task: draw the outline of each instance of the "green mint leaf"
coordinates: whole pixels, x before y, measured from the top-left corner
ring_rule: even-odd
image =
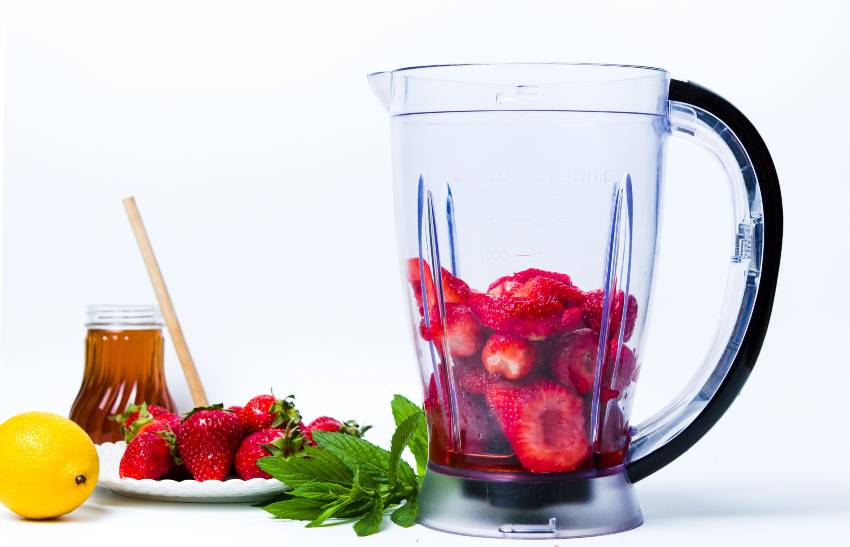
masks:
[[[353,519],[362,517],[371,507],[373,498],[365,498],[357,501],[353,501],[348,505],[337,513],[336,512],[335,518],[346,519]]]
[[[379,483],[387,481],[389,476],[389,467],[390,453],[383,449],[361,438],[335,432],[314,431],[313,435],[315,442],[341,460],[349,468],[358,469],[373,480]],[[416,484],[416,477],[409,465],[401,459],[398,469],[398,477],[406,484]]]
[[[427,466],[428,448],[428,438],[427,425],[422,408],[401,395],[396,394],[393,399],[391,405],[394,418],[397,426],[410,416],[418,413],[422,413],[419,423],[413,436],[408,443],[408,445],[416,461],[417,473],[418,477],[423,477]]]
[[[379,484],[372,479],[367,472],[361,472],[361,468],[356,468],[353,483],[348,495],[351,500],[357,500],[365,498],[370,498],[379,492]]]
[[[325,502],[315,500],[300,498],[293,498],[280,501],[264,506],[263,509],[274,516],[276,518],[298,520],[312,520],[322,513]]]
[[[420,410],[415,414],[410,415],[401,422],[397,427],[392,439],[388,468],[389,476],[389,485],[395,486],[400,465],[402,451],[411,441],[416,432],[422,412]]]
[[[350,491],[348,487],[332,482],[315,481],[315,482],[300,485],[286,493],[293,497],[306,498],[327,502],[331,502],[343,497],[348,496]]]
[[[378,531],[383,520],[384,512],[384,505],[380,496],[376,496],[373,500],[366,514],[355,523],[353,527],[356,534],[361,537],[373,534]]]
[[[334,502],[329,504],[324,507],[322,512],[307,524],[306,527],[320,527],[328,519],[332,517],[351,502],[347,499],[339,499]]]
[[[309,450],[305,452],[306,457],[268,457],[257,460],[257,465],[276,479],[292,487],[298,486],[316,481],[329,482],[345,485],[350,485],[353,478],[353,473],[344,463],[331,454],[322,454],[323,450]]]
[[[391,520],[396,524],[403,527],[408,527],[412,526],[416,523],[416,519],[418,515],[418,493],[408,498],[404,505],[397,508],[391,515]]]

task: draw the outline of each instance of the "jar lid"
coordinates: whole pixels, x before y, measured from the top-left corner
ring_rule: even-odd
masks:
[[[130,329],[161,328],[164,324],[158,307],[154,305],[88,305],[86,312],[86,328],[119,328]]]

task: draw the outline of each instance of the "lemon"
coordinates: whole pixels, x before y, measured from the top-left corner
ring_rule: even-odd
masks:
[[[57,517],[75,510],[89,497],[96,485],[99,471],[99,460],[94,446],[88,435],[74,422],[54,414],[42,412],[29,412],[12,417],[0,426],[0,502],[22,517],[30,519],[44,519]]]

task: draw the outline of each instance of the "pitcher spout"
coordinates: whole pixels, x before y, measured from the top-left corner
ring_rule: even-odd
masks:
[[[388,71],[383,72],[376,72],[367,75],[367,78],[373,91],[380,102],[387,111],[389,111],[392,97],[392,72]]]

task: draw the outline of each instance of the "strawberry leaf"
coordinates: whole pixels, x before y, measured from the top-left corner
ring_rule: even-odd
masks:
[[[418,477],[424,477],[425,470],[427,466],[428,448],[428,436],[426,420],[423,413],[413,435],[407,443],[416,461],[417,473]],[[394,418],[397,427],[410,416],[415,414],[419,414],[423,412],[421,408],[402,395],[396,394],[393,399],[391,405]]]

